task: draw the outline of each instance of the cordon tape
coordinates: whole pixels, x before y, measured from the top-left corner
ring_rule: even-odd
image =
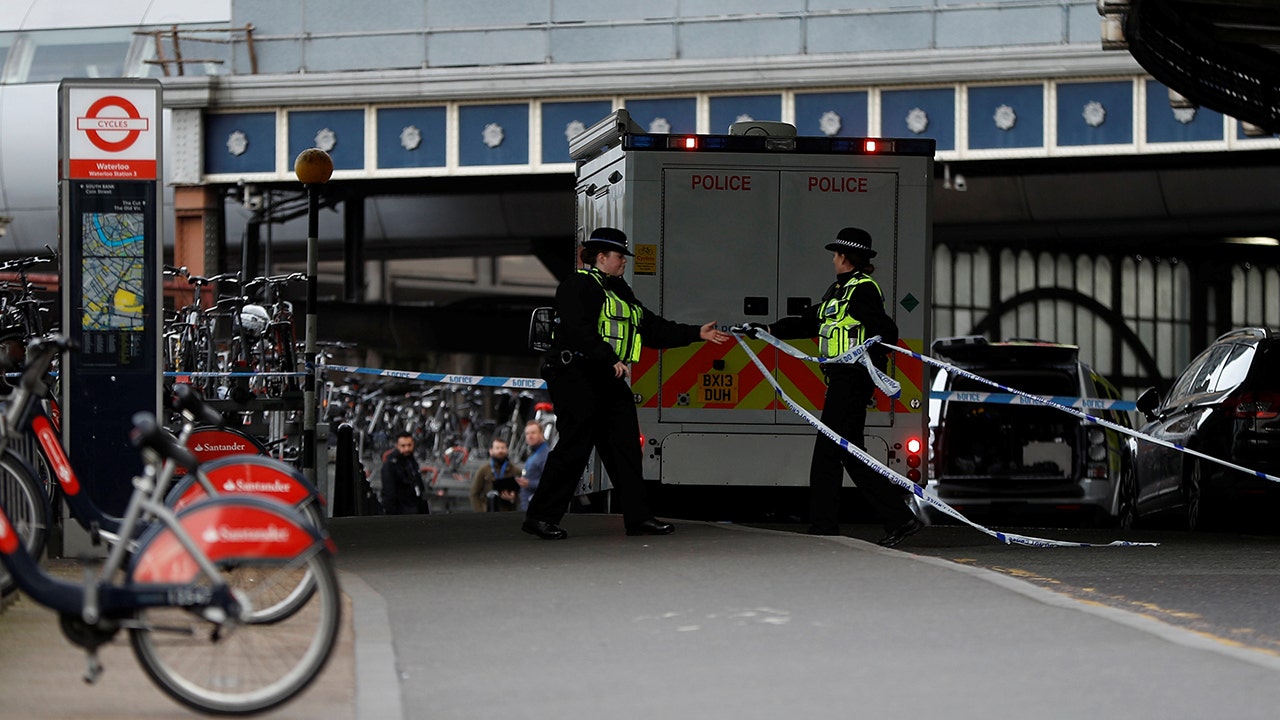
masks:
[[[835,358],[822,358],[808,355],[757,327],[752,333],[755,337],[797,359],[822,364],[861,364],[867,369],[877,388],[890,397],[899,397],[901,385],[873,365],[867,349],[878,344],[888,349],[997,389],[1002,393],[956,392],[931,393],[930,399],[993,404],[1032,404],[1050,407],[1125,435],[1173,449],[1272,482],[1280,482],[1280,478],[1214,457],[1176,443],[1168,442],[1089,414],[1086,410],[1133,410],[1136,406],[1131,401],[1034,395],[1011,388],[930,356],[880,341],[877,336]],[[1036,547],[1110,547],[1155,546],[1159,544],[1118,540],[1103,544],[1061,541],[998,531],[971,521],[934,494],[882,464],[856,445],[841,437],[789,397],[744,340],[746,327],[736,326],[730,329],[736,340],[785,404],[813,427],[875,471],[937,510],[1004,543]],[[416,372],[341,365],[322,365],[320,370],[468,386],[513,388],[534,390],[547,389],[543,379]],[[224,376],[228,373],[165,373],[165,375]]]
[[[882,476],[911,493],[924,503],[965,524],[1004,543],[1034,547],[1119,547],[1156,546],[1159,544],[1118,540],[1103,544],[1061,541],[993,530],[970,520],[932,493],[882,464],[861,448],[838,435],[788,396],[745,341],[743,327],[729,328],[736,340],[785,404],[794,412],[824,435]],[[877,335],[839,357],[824,362],[858,362],[872,370],[871,375],[877,386],[883,388],[890,379],[871,363],[865,350],[881,342]],[[752,331],[757,338],[794,357],[807,357],[789,345],[761,329]],[[882,344],[891,349],[902,350],[891,345]],[[925,359],[917,354],[910,353],[921,359]]]

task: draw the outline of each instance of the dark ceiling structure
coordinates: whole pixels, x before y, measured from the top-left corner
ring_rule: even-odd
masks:
[[[1099,11],[1113,28],[1122,31],[1123,39],[1104,30],[1104,47],[1126,48],[1151,75],[1192,103],[1208,107],[1254,126],[1244,128],[1250,134],[1268,135],[1280,133],[1280,3],[1275,0],[1098,0]]]

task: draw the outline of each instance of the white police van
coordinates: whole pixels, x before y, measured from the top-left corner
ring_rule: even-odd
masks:
[[[793,127],[781,123],[739,122],[725,135],[649,134],[620,109],[570,142],[571,154],[577,162],[577,226],[580,240],[598,225],[614,226],[627,233],[635,253],[625,277],[645,306],[671,320],[699,324],[715,319],[722,328],[804,312],[834,279],[830,252],[823,249],[842,226],[859,226],[871,232],[877,252],[874,276],[884,293],[886,309],[899,326],[902,346],[921,353],[930,345],[931,233],[934,140],[928,139],[797,137]],[[643,437],[645,478],[669,486],[806,486],[815,431],[781,401],[740,346],[700,343],[663,351],[646,349],[631,371]],[[868,452],[897,472],[924,484],[927,389],[923,364],[907,355],[891,352],[891,373],[904,388],[897,399],[878,394],[867,420]],[[789,396],[810,410],[820,410],[826,385],[819,369],[755,340],[749,344]],[[809,354],[816,354],[816,343],[808,340],[792,343]]]

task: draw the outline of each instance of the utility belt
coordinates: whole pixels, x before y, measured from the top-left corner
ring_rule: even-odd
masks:
[[[575,363],[581,363],[588,358],[583,354],[578,352],[565,349],[552,349],[547,353],[546,360],[560,367],[566,367]]]
[[[550,382],[562,371],[570,367],[585,368],[587,364],[587,357],[581,353],[565,349],[558,349],[552,348],[545,353],[540,370],[540,375],[545,381]]]

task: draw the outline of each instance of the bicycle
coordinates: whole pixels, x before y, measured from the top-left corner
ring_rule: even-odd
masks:
[[[27,352],[31,361],[10,396],[8,408],[0,419],[0,449],[16,455],[10,446],[16,435],[34,437],[39,458],[54,471],[60,499],[64,499],[72,517],[87,531],[95,542],[104,539],[115,545],[127,545],[139,540],[149,524],[138,521],[127,535],[124,519],[104,513],[84,492],[41,400],[47,391],[42,382],[51,359],[70,345],[64,337],[54,337],[32,343]],[[160,497],[175,511],[205,496],[229,495],[252,495],[289,505],[317,529],[325,528],[319,491],[292,467],[268,457],[230,456],[206,462],[182,463],[193,470],[170,491],[176,468],[166,475]],[[209,422],[220,420],[216,412],[204,405],[195,391],[180,385],[175,391],[185,422],[178,444],[183,447],[200,417]],[[258,618],[264,621],[285,617],[307,602],[313,589],[310,578],[300,575],[293,591],[282,595],[275,603],[258,609]],[[21,506],[32,515],[28,524],[39,549],[43,548],[43,535],[48,531],[48,495],[44,505]],[[22,474],[5,465],[0,455],[0,487],[9,487],[14,476]]]
[[[258,277],[245,284],[246,293],[262,289],[263,303],[246,303],[240,310],[238,331],[239,337],[233,337],[232,343],[241,343],[250,368],[258,372],[269,373],[256,382],[255,391],[272,398],[300,390],[299,379],[292,374],[298,371],[292,303],[284,298],[284,288],[294,282],[305,281],[307,276],[301,272],[286,275]]]
[[[70,642],[86,649],[86,681],[95,682],[103,671],[96,649],[127,628],[135,655],[151,680],[171,698],[195,710],[224,714],[250,714],[276,707],[305,689],[323,669],[336,641],[341,610],[338,585],[330,554],[331,540],[295,511],[276,502],[245,496],[216,496],[175,513],[162,502],[166,481],[176,464],[197,465],[195,458],[163,432],[151,417],[138,414],[131,438],[148,460],[135,479],[120,535],[132,538],[143,521],[159,523],[130,550],[131,543],[115,543],[97,575],[88,577],[83,587],[48,576],[27,551],[9,517],[7,505],[0,504],[0,560],[25,594],[59,614],[61,630]],[[298,574],[310,574],[316,586],[310,603],[287,617],[267,623],[254,620],[254,607],[280,588],[296,589]],[[0,468],[33,484],[30,467],[10,449],[0,452]]]
[[[15,271],[18,277],[16,283],[0,282],[0,357],[7,358],[17,372],[21,370],[25,362],[25,350],[29,341],[44,334],[49,326],[45,319],[50,302],[38,298],[35,293],[48,289],[35,285],[29,278],[28,269],[35,265],[56,261],[58,255],[52,251],[49,257],[37,256],[22,258],[0,263],[0,272]],[[2,383],[7,384],[7,378]]]
[[[204,305],[203,291],[204,287],[220,282],[239,282],[238,273],[225,273],[208,277],[191,275],[185,266],[177,267],[165,265],[163,271],[165,275],[183,278],[193,287],[192,302],[179,310],[166,322],[164,332],[164,363],[167,371],[181,373],[216,373],[220,368],[214,334],[216,314]],[[208,397],[213,397],[218,383],[213,375],[199,375],[188,379]]]

